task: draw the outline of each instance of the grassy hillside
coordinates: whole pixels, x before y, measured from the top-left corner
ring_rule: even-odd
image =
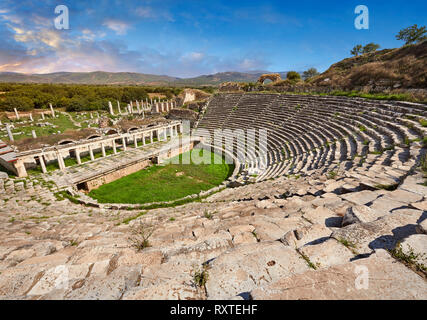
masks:
[[[234,82],[253,82],[257,81],[260,75],[269,72],[265,71],[248,73],[236,72],[224,72],[211,75],[204,75],[192,78],[180,78],[163,75],[156,75],[136,73],[122,72],[117,73],[97,71],[98,72],[62,72],[47,74],[33,74],[29,75],[9,72],[0,73],[0,82],[19,83],[35,83],[90,84],[99,85],[103,84],[110,85],[155,85],[159,86],[163,85],[176,86],[196,86],[217,85],[223,82],[233,81]],[[286,77],[286,72],[281,72],[282,77]]]
[[[16,82],[39,83],[53,83],[76,84],[149,84],[154,85],[163,84],[174,81],[178,79],[173,77],[145,74],[125,72],[121,72],[117,73],[97,71],[98,72],[62,72],[47,74],[36,74],[28,75],[16,73],[0,73],[0,82]]]
[[[268,71],[261,71],[259,72],[246,73],[238,72],[224,72],[218,73],[211,75],[203,75],[198,77],[186,79],[180,79],[175,81],[174,83],[180,85],[218,85],[224,82],[256,82],[261,75],[265,73],[272,73]],[[286,78],[286,72],[280,72],[282,78]]]
[[[401,48],[393,49],[387,49],[355,57],[345,59],[333,65],[326,71],[320,75],[312,79],[311,83],[319,85],[331,86],[339,86],[349,88],[354,88],[363,86],[401,88],[427,88],[427,42],[416,45],[406,46]]]

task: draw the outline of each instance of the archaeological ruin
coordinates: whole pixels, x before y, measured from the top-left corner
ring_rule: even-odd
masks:
[[[200,110],[192,111],[172,102],[152,102],[130,103],[124,112],[110,103],[107,110],[114,124],[107,118],[101,125],[44,137],[0,141],[0,162],[10,173],[0,173],[1,232],[0,255],[0,296],[9,299],[381,299],[426,299],[427,188],[422,169],[425,165],[427,108],[423,104],[330,96],[235,92],[214,94],[206,98]],[[151,201],[144,203],[105,203],[92,198],[90,192],[113,182],[122,183],[116,194],[127,191],[121,179],[136,174],[196,148],[206,148],[224,156],[235,166],[226,179],[197,193],[166,201]],[[202,282],[195,282],[195,273],[207,276]],[[177,170],[172,173],[177,180],[186,176]],[[368,283],[358,280],[365,269]],[[46,168],[52,162],[58,164],[54,171]],[[170,177],[161,183],[175,184]],[[184,101],[195,99],[189,92]],[[134,118],[119,117],[126,113]]]

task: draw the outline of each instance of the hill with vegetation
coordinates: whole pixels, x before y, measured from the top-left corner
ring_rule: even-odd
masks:
[[[41,83],[64,84],[83,84],[106,85],[155,85],[159,86],[163,85],[176,86],[200,86],[217,85],[223,82],[233,81],[236,82],[255,82],[264,71],[257,71],[245,73],[241,72],[223,72],[210,75],[203,75],[192,78],[180,78],[163,75],[158,75],[124,72],[117,72],[119,73],[98,71],[96,72],[62,72],[46,74],[25,74],[9,72],[0,73],[0,82],[7,83]],[[286,72],[281,72],[282,77],[286,76]]]
[[[98,110],[106,110],[109,100],[115,104],[119,101],[124,109],[130,101],[152,99],[163,100],[175,98],[182,90],[181,88],[173,87],[154,86],[108,85],[59,84],[46,84],[0,83],[0,112],[5,111],[13,111],[15,107],[18,111],[28,111],[34,109],[40,109],[47,108],[50,102],[55,108],[62,108],[67,111]]]
[[[98,72],[61,72],[46,74],[24,74],[7,72],[3,73],[0,73],[0,82],[23,83],[41,83],[84,84],[114,84],[129,85],[136,84],[159,85],[171,82],[178,80],[178,78],[171,77],[163,75],[157,75],[137,73],[123,72],[114,73],[110,72],[96,71]]]
[[[323,73],[311,79],[310,83],[317,85],[330,86],[337,86],[352,90],[364,87],[367,89],[396,89],[400,88],[427,89],[427,41],[419,44],[406,46],[394,49],[387,49],[364,54],[359,56],[348,58],[334,64],[327,70]]]

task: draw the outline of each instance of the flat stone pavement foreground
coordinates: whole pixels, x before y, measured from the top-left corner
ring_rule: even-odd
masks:
[[[312,270],[282,279],[266,286],[255,289],[250,293],[254,300],[267,299],[273,300],[294,299],[301,299],[320,300],[324,299],[339,300],[375,299],[386,300],[411,300],[415,299],[420,300],[427,299],[427,282],[422,280],[420,276],[392,258],[385,250],[380,249],[368,258],[344,264],[333,266],[323,270]]]

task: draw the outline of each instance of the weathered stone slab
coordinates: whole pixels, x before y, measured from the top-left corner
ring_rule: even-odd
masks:
[[[412,234],[416,234],[416,227],[418,222],[423,216],[423,211],[409,210],[412,212],[404,211],[391,213],[372,222],[364,223],[358,223],[350,225],[338,230],[334,231],[331,236],[340,242],[344,242],[353,247],[360,254],[373,252],[373,250],[382,249],[393,249],[398,242]]]
[[[239,234],[246,232],[253,232],[255,229],[255,227],[251,225],[238,225],[236,226],[230,227],[228,231],[229,231],[232,236],[233,237],[234,237]]]
[[[202,293],[195,287],[197,286],[191,284],[189,280],[188,282],[182,281],[177,281],[173,279],[172,280],[159,284],[147,287],[142,287],[138,286],[127,291],[123,296],[122,300],[187,300],[202,299]]]
[[[304,213],[304,218],[307,218],[306,219],[314,224],[321,224],[326,226],[327,227],[337,227],[341,226],[342,221],[342,217],[338,216],[335,212],[327,208],[323,207],[318,207],[318,208],[310,210]]]
[[[304,245],[309,244],[313,244],[317,242],[326,240],[331,235],[332,231],[323,224],[313,224],[308,226],[299,228],[288,232],[280,239],[285,245],[289,245],[293,248],[298,248]]]
[[[422,175],[417,175],[413,176],[410,176],[405,179],[405,181],[397,188],[419,194],[425,197],[427,197],[427,187],[422,185],[424,181]]]
[[[369,207],[362,205],[356,205],[358,206],[349,207],[347,210],[342,222],[342,227],[344,227],[351,224],[356,223],[362,222],[362,223],[375,221],[377,219],[383,216],[382,212],[376,211],[374,210]]]
[[[406,254],[409,255],[413,254],[417,255],[417,258],[415,258],[415,261],[420,264],[426,267],[427,267],[427,235],[425,234],[416,234],[410,236],[404,240],[401,244],[402,251]]]
[[[399,189],[388,193],[383,196],[383,198],[385,198],[404,203],[408,203],[417,202],[423,199],[423,196],[419,194],[407,191],[402,189]]]
[[[427,211],[427,200],[424,200],[424,201],[412,203],[410,205],[415,208],[419,210]]]
[[[43,276],[34,286],[28,293],[28,295],[43,295],[48,293],[56,289],[62,289],[66,290],[71,289],[71,287],[76,281],[84,279],[88,273],[90,264],[84,264],[82,265],[60,265],[50,269],[45,272]]]
[[[45,272],[36,266],[26,265],[26,266],[10,268],[2,271],[0,277],[0,296],[7,297],[11,296],[15,296],[26,295],[42,276]]]
[[[312,263],[318,268],[324,268],[328,267],[332,265],[342,264],[350,261],[350,259],[354,257],[354,254],[347,248],[342,244],[332,238],[320,243],[311,245],[306,245],[299,249],[301,253],[308,257],[311,263]]]
[[[256,234],[255,234],[251,232],[245,232],[237,234],[233,239],[233,242],[235,245],[247,243],[256,243],[257,241]]]
[[[259,239],[265,241],[274,240],[278,240],[283,234],[290,229],[283,228],[276,223],[277,222],[272,220],[264,216],[258,216],[250,223],[255,227],[256,233]],[[294,228],[296,223],[293,218],[292,221],[289,221],[289,228]]]
[[[68,292],[65,296],[65,299],[103,300],[117,300],[121,298],[126,291],[138,285],[141,272],[141,268],[137,266],[131,267],[122,267],[115,270],[106,277],[104,276],[96,276],[87,278],[81,285],[80,287]]]
[[[341,195],[340,197],[346,200],[360,205],[364,205],[375,200],[378,196],[378,192],[365,190],[363,191]]]
[[[388,214],[392,211],[401,208],[405,208],[406,204],[401,202],[390,199],[390,198],[381,197],[375,200],[374,200],[370,208],[374,211],[379,215],[384,215]]]
[[[390,300],[423,300],[427,299],[427,283],[423,278],[392,258],[385,250],[378,250],[378,252],[365,259],[361,259],[348,263],[330,267],[323,270],[312,270],[281,279],[271,284],[252,290],[251,295],[254,300],[293,300],[297,299],[304,300],[352,300],[356,299],[367,300],[375,300],[379,299]]]
[[[422,233],[427,234],[427,219],[424,219],[424,220],[418,223],[417,230],[418,233]]]
[[[327,193],[331,192],[335,193],[339,193],[343,189],[343,185],[346,183],[343,181],[334,181],[329,183],[327,182],[326,181],[327,186],[324,189],[325,192]]]
[[[275,281],[283,277],[302,272],[308,270],[308,265],[294,249],[285,246],[279,242],[263,242],[255,244],[243,245],[230,250],[224,253],[214,260],[209,271],[209,279],[206,285],[207,293],[209,299],[227,299],[243,293],[251,291],[255,287]]]

